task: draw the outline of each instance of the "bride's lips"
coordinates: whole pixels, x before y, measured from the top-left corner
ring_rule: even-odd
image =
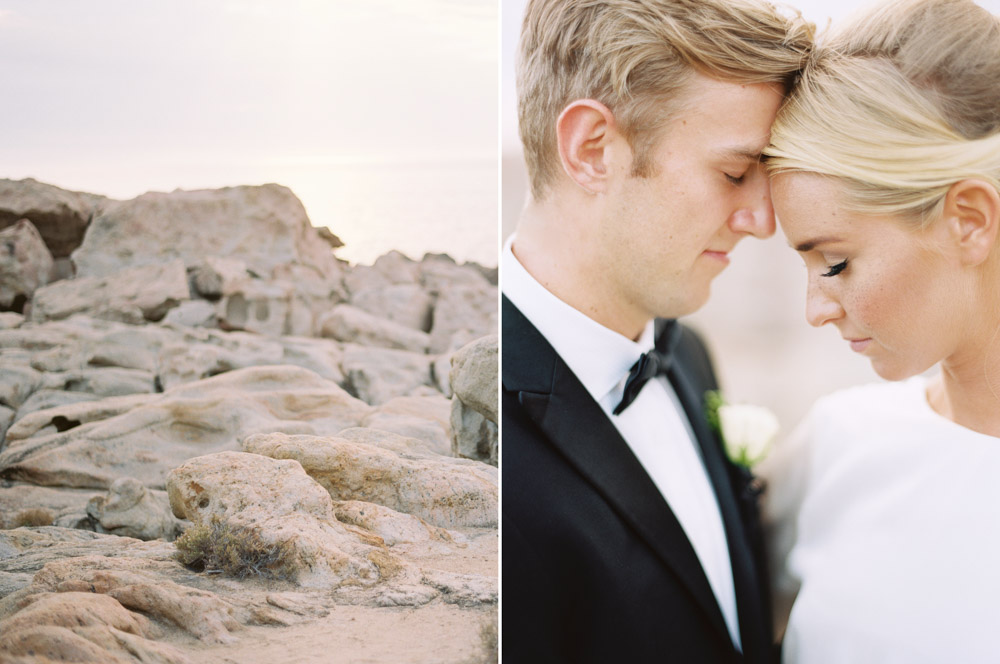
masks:
[[[871,343],[871,338],[865,338],[861,339],[846,339],[849,343],[852,350],[859,353],[863,352]]]

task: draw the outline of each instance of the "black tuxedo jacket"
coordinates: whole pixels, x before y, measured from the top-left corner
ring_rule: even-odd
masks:
[[[675,662],[684,664],[767,663],[775,660],[771,637],[771,618],[754,494],[748,473],[730,463],[703,415],[703,394],[717,385],[706,350],[694,333],[684,328],[669,377],[691,423],[720,506],[732,562],[743,654],[734,649],[720,610],[696,554],[673,512],[605,413],[538,331],[505,296],[503,300],[502,421],[502,589],[504,662],[607,663]]]

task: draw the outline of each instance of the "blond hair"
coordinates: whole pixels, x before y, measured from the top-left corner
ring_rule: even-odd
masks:
[[[765,152],[770,173],[809,172],[838,178],[842,182],[844,207],[861,213],[902,215],[922,226],[936,218],[950,186],[965,178],[979,178],[1000,189],[1000,20],[969,0],[896,0],[858,17],[821,42],[796,87],[783,106],[772,130],[771,145]]]
[[[744,83],[783,83],[787,89],[812,46],[812,27],[797,14],[785,17],[773,5],[749,0],[530,0],[523,23],[517,69],[519,127],[534,197],[540,199],[559,171],[555,129],[556,120],[566,105],[577,99],[594,99],[609,107],[634,153],[632,173],[641,177],[653,174],[650,152],[661,127],[666,123],[677,97],[694,70],[722,80]]]

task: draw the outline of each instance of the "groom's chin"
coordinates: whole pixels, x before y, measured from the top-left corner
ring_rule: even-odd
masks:
[[[710,284],[707,284],[697,289],[692,288],[680,298],[672,299],[669,303],[656,313],[657,317],[666,318],[678,318],[695,313],[707,304],[710,294]]]

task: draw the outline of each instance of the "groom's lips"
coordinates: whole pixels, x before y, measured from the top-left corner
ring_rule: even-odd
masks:
[[[722,251],[717,251],[707,250],[702,253],[706,256],[712,258],[721,262],[727,265],[730,262],[728,256],[728,252]]]

